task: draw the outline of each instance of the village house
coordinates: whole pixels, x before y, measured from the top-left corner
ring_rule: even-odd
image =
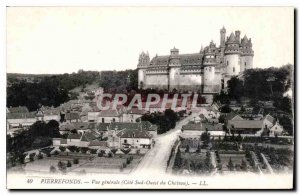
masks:
[[[219,123],[218,124],[214,124],[206,122],[202,122],[198,123],[189,122],[188,124],[182,126],[182,132],[181,136],[184,138],[199,138],[204,132],[208,132],[211,136],[223,136],[225,135],[225,131],[223,129],[223,125]]]
[[[16,107],[10,107],[6,108],[6,113],[28,113],[29,111],[27,107],[23,106],[20,106]]]
[[[80,116],[78,112],[69,112],[65,113],[65,121],[71,123],[76,122],[80,122],[81,120],[80,121]]]
[[[151,148],[152,140],[152,136],[146,130],[130,129],[125,129],[119,132],[118,131],[117,137],[121,138],[120,139],[120,148],[144,148],[149,149]]]
[[[281,135],[282,135],[284,130],[282,126],[277,122],[276,122],[274,126],[270,128],[270,136],[273,136],[278,135],[276,136]]]
[[[263,124],[263,120],[228,120],[227,127],[227,128],[231,134],[251,134],[255,135],[256,134],[260,131],[262,130]]]
[[[131,122],[136,123],[134,122],[139,122],[141,117],[147,112],[141,109],[136,108],[132,108],[132,109],[125,111],[122,115],[122,120],[123,118],[122,122]]]
[[[18,128],[29,127],[37,121],[36,114],[35,112],[30,112],[20,113],[16,112],[14,113],[7,113],[6,116],[8,129]]]

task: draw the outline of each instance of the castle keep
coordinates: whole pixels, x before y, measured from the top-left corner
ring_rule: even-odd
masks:
[[[226,88],[227,81],[233,76],[238,75],[247,69],[251,69],[253,66],[253,59],[254,53],[252,49],[251,37],[249,40],[246,35],[241,40],[240,35],[240,31],[235,31],[235,34],[231,33],[229,37],[226,37],[226,29],[223,27],[220,31],[220,44],[218,48],[212,40],[204,49],[202,46],[200,52],[191,54],[179,54],[179,50],[174,47],[174,48],[170,50],[170,55],[160,56],[157,55],[150,60],[149,54],[142,52],[139,57],[138,68],[138,76],[139,88],[152,88],[174,90],[172,89],[182,90],[195,91],[207,94],[215,93],[219,93],[222,89]]]

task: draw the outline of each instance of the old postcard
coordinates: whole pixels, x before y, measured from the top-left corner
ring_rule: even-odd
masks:
[[[6,145],[7,189],[290,189],[294,188],[294,24],[294,8],[290,7],[35,7],[6,7],[7,104],[6,109]]]

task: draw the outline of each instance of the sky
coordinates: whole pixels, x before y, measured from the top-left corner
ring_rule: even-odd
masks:
[[[174,46],[179,49],[179,53],[196,53],[200,51],[201,45],[207,46],[212,39],[218,46],[220,42],[220,30],[224,24],[227,32],[226,37],[236,30],[241,30],[241,39],[245,34],[252,39],[254,54],[253,67],[264,68],[272,66],[279,67],[288,63],[294,64],[294,9],[287,7],[153,7],[7,7],[6,24],[6,51],[7,73],[57,74],[77,72],[79,69],[99,71],[106,70],[115,70],[136,69],[139,55],[142,51],[149,52],[150,58],[156,55],[168,55]]]

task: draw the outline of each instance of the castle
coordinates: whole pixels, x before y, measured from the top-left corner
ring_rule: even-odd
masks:
[[[226,29],[223,27],[220,31],[220,45],[218,48],[212,40],[204,49],[202,46],[200,52],[191,54],[179,54],[179,50],[174,47],[174,48],[170,50],[170,55],[159,56],[157,55],[150,60],[149,54],[142,52],[139,57],[139,61],[137,66],[138,70],[138,82],[139,87],[144,89],[148,88],[165,89],[172,91],[174,89],[182,91],[194,91],[207,94],[219,93],[221,90],[226,88],[227,82],[232,76],[237,76],[245,70],[253,68],[253,60],[254,52],[252,49],[251,37],[249,40],[246,35],[241,40],[240,35],[240,31],[235,31],[235,34],[231,33],[229,37],[226,37]]]

